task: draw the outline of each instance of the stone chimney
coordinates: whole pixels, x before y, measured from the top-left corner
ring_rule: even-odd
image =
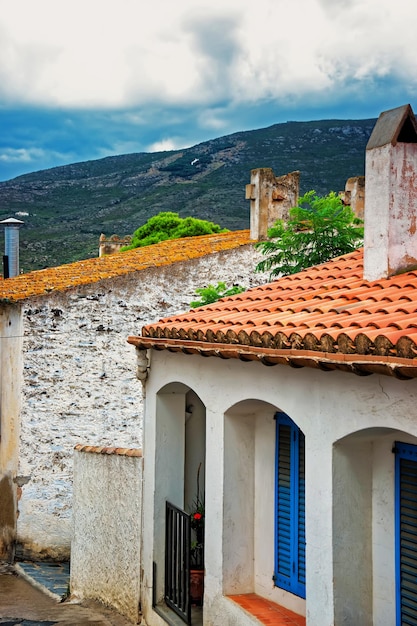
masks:
[[[275,176],[271,168],[259,168],[251,171],[251,183],[246,186],[246,199],[250,201],[250,238],[257,241],[267,239],[267,230],[279,219],[288,220],[289,210],[298,204],[299,192],[299,184],[300,172],[296,171],[279,177]]]
[[[365,226],[364,249],[364,278],[370,281],[388,277],[417,267],[417,122],[410,105],[405,105],[400,107],[381,113],[374,128],[366,148],[365,181]]]
[[[355,216],[362,220],[364,219],[365,191],[365,176],[350,177],[346,183],[344,192],[340,192],[339,194],[342,200],[343,204],[350,206]]]
[[[113,235],[108,239],[105,234],[101,234],[99,240],[99,257],[112,254],[119,252],[122,247],[130,245],[132,237],[130,236],[120,237],[117,235]]]

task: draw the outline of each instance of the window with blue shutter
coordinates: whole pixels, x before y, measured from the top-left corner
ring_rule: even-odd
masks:
[[[276,482],[275,505],[275,563],[273,579],[276,586],[287,590],[305,599],[305,442],[303,433],[285,413],[276,413]]]
[[[417,619],[417,446],[396,442],[394,450],[396,454],[396,470],[395,474],[396,488],[396,502],[395,506],[396,528],[396,590],[397,626],[417,625]]]

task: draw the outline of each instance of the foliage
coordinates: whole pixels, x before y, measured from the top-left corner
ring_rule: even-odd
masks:
[[[327,196],[319,197],[315,191],[309,191],[299,199],[299,205],[290,209],[290,220],[286,223],[282,220],[278,220],[268,232],[269,241],[257,243],[257,247],[261,249],[265,257],[256,267],[256,271],[267,271],[271,269],[270,276],[286,275],[295,273],[312,266],[325,262],[330,259],[353,251],[362,245],[363,235],[362,220],[356,218],[351,208],[343,205],[341,198],[334,192],[330,192]]]
[[[223,229],[218,225],[208,221],[191,217],[181,218],[177,213],[171,212],[162,212],[157,215],[152,217],[142,226],[135,231],[132,237],[132,243],[128,246],[122,248],[122,250],[129,250],[158,243],[162,241],[202,235],[212,234],[226,232],[226,229]]]
[[[211,284],[204,288],[197,288],[196,293],[200,298],[200,300],[193,301],[189,304],[192,308],[196,308],[202,306],[213,303],[222,298],[240,293],[246,291],[245,287],[236,284],[229,288],[227,288],[225,282],[220,282],[215,286]]]
[[[205,509],[204,500],[200,495],[200,487],[199,483],[200,479],[201,464],[200,462],[197,473],[197,492],[190,515],[191,517],[191,527],[193,531],[193,538],[191,544],[191,565],[194,567],[202,567],[204,562],[204,536],[205,514]]]

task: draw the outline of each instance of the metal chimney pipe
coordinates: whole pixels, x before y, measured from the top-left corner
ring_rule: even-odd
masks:
[[[24,223],[23,221],[13,218],[10,218],[0,221],[0,225],[4,226],[5,234],[5,256],[4,261],[5,269],[8,268],[8,272],[5,272],[4,278],[13,277],[19,275],[19,229]]]

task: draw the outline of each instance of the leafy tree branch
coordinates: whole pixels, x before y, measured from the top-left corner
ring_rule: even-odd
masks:
[[[268,232],[268,240],[257,244],[265,257],[256,267],[256,271],[270,271],[271,277],[296,273],[315,265],[323,263],[330,259],[353,251],[363,244],[363,222],[355,216],[351,208],[342,204],[341,198],[334,192],[330,192],[327,196],[319,197],[313,189],[300,198],[298,206],[291,208],[288,223],[278,220]]]
[[[196,288],[196,294],[201,297],[199,300],[193,301],[189,304],[192,308],[196,308],[202,306],[215,302],[221,298],[237,294],[245,291],[245,287],[238,285],[233,285],[232,287],[228,288],[224,282],[220,282],[215,286],[211,284],[204,288]]]

